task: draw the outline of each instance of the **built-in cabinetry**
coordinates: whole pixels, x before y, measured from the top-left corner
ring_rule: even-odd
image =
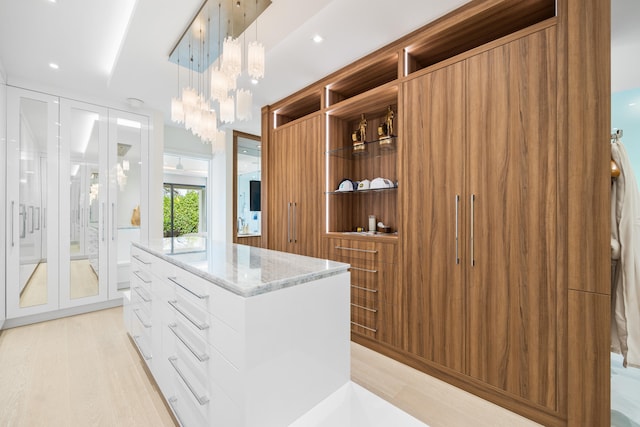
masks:
[[[267,171],[272,178],[269,182],[270,190],[268,225],[267,230],[270,249],[311,256],[320,254],[321,249],[322,221],[324,217],[322,189],[323,181],[323,123],[321,114],[314,114],[308,118],[284,125],[273,131],[269,151],[270,167]]]
[[[148,194],[148,117],[9,86],[7,104],[7,237],[7,318],[12,319],[122,298],[121,289],[129,287],[129,248],[131,242],[146,238]],[[142,209],[142,221],[131,222],[134,208]]]
[[[422,198],[404,192],[404,223],[413,222],[419,233],[408,233],[402,238],[405,261],[403,280],[408,293],[408,347],[411,352],[430,361],[467,375],[534,404],[557,411],[558,364],[558,320],[557,305],[560,291],[557,278],[557,214],[555,205],[547,202],[557,199],[556,86],[555,27],[550,27],[409,80],[404,85],[405,115],[404,134],[411,153],[403,158],[403,179],[421,189]]]
[[[603,425],[609,419],[608,386],[608,323],[584,320],[595,310],[599,319],[609,317],[601,311],[609,299],[607,284],[608,177],[608,45],[608,2],[479,0],[466,5],[277,103],[263,108],[263,145],[270,154],[286,129],[300,126],[312,118],[323,116],[324,186],[324,252],[311,253],[351,264],[351,339],[547,425]],[[272,205],[287,185],[275,158],[267,156],[267,228],[281,227],[287,216]],[[357,181],[385,177],[395,184],[392,188],[346,191],[338,186],[345,179]],[[370,214],[390,228],[391,234],[355,232],[367,228]],[[389,111],[393,111],[393,132],[381,142],[376,127],[387,121]],[[594,356],[583,358],[572,350],[576,346]],[[304,167],[293,161],[288,166],[302,173]],[[588,393],[591,404],[573,398]],[[267,247],[288,250],[270,239]],[[593,206],[598,215],[584,215]]]

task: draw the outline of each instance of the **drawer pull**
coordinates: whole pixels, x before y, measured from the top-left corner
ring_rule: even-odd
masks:
[[[209,398],[206,396],[199,396],[193,387],[188,381],[180,369],[177,365],[178,358],[174,356],[167,358],[179,376],[186,385],[189,390],[193,395],[201,406],[206,404],[209,402]]]
[[[134,287],[134,289],[139,296],[141,297],[144,302],[150,302],[151,300],[151,298],[145,293],[147,292],[143,292],[140,287]]]
[[[143,319],[139,313],[140,310],[138,309],[134,309],[133,311],[136,316],[139,320],[141,324],[142,324],[144,328],[151,328],[152,326],[152,325],[148,323]]]
[[[369,311],[375,313],[377,313],[377,310],[366,307],[352,303],[351,302],[351,306],[361,309]]]
[[[150,284],[148,283],[152,283],[152,281],[147,279],[140,275],[140,271],[133,271],[133,275],[134,274],[141,280],[145,283]]]
[[[371,289],[354,285],[351,285],[351,287],[357,289],[362,290],[368,292],[376,293],[379,291],[375,289]]]
[[[186,425],[182,420],[177,409],[177,404],[178,400],[177,397],[173,396],[168,399],[169,404],[177,419],[179,424],[182,426]]]
[[[167,277],[168,279],[169,280],[183,289],[200,299],[204,299],[208,298],[208,295],[205,295],[199,294],[193,291],[177,281],[177,277]]]
[[[349,269],[349,270],[353,270],[365,272],[370,273],[374,273],[374,274],[378,272],[377,270],[373,270],[361,268],[351,266]]]
[[[152,358],[152,356],[146,354],[141,345],[139,339],[140,341],[140,336],[135,335],[134,337],[133,335],[133,339],[140,352],[145,360],[151,360]]]
[[[368,250],[364,249],[352,248],[340,246],[335,246],[335,249],[342,250],[352,251],[359,252],[376,254],[379,251],[375,250]]]
[[[135,254],[131,256],[143,264],[147,265],[151,265],[153,263],[144,260],[143,258],[138,255],[135,255]]]
[[[193,319],[188,315],[179,307],[178,308],[177,300],[172,300],[174,301],[168,301],[168,304],[172,306],[175,310],[188,320],[195,326],[199,329],[202,330],[208,329],[209,325],[205,323],[200,323],[196,321]]]
[[[371,331],[375,333],[377,333],[377,330],[360,324],[352,321],[351,320],[351,324],[357,327],[358,327]]]
[[[177,324],[171,322],[168,326],[171,331],[198,360],[202,362],[209,360],[209,356],[206,353],[200,354],[187,342],[185,338],[180,335],[177,330]]]

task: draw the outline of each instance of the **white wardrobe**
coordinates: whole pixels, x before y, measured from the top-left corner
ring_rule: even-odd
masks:
[[[10,86],[7,90],[7,154],[6,159],[7,181],[6,210],[6,304],[8,320],[82,306],[118,300],[129,286],[130,242],[148,240],[148,181],[149,117]]]

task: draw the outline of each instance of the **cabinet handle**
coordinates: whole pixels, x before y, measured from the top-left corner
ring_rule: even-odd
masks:
[[[366,310],[373,313],[377,313],[377,310],[375,309],[373,309],[363,306],[352,303],[351,302],[351,306],[356,307],[356,308]]]
[[[208,295],[199,294],[193,291],[177,281],[177,277],[167,277],[168,281],[169,280],[183,289],[196,297],[200,299],[204,299],[208,298]]]
[[[145,360],[151,360],[152,358],[152,356],[146,354],[143,348],[140,344],[140,336],[135,335],[134,337],[133,335],[133,339],[140,352]]]
[[[470,244],[471,266],[475,266],[474,247],[474,212],[475,198],[475,194],[472,194],[470,198],[471,202],[471,221],[470,226],[471,224],[470,235]]]
[[[189,390],[193,395],[201,406],[205,405],[209,402],[209,398],[206,396],[199,396],[193,387],[185,377],[181,370],[177,365],[178,358],[174,356],[167,358],[179,376],[186,385]]]
[[[177,304],[177,300],[172,300],[174,301],[168,301],[168,304],[172,306],[175,310],[188,320],[195,326],[200,330],[204,330],[210,327],[209,326],[209,325],[205,323],[199,323],[193,319],[180,308],[179,308]]]
[[[376,254],[379,251],[375,250],[370,250],[354,248],[345,247],[339,246],[335,246],[335,249],[342,250],[352,251],[359,252]]]
[[[140,287],[134,287],[134,289],[139,296],[141,297],[144,302],[151,302],[151,301],[150,297],[142,292]]]
[[[460,196],[456,194],[455,199],[455,255],[456,265],[460,264],[459,253],[459,204]]]
[[[139,313],[140,310],[138,309],[134,309],[133,311],[136,316],[139,320],[143,327],[147,329],[152,327],[152,325],[148,324],[141,316]]]
[[[177,397],[173,396],[168,399],[168,401],[170,406],[178,421],[179,425],[184,426],[186,425],[182,420],[177,409],[177,404],[178,400]]]
[[[135,275],[141,280],[145,283],[150,284],[148,283],[152,283],[152,281],[146,279],[140,275],[140,271],[133,271],[134,276]]]
[[[172,323],[167,326],[172,332],[187,349],[201,362],[209,360],[209,356],[205,353],[201,354],[196,351],[186,340],[186,339],[179,334],[177,330],[177,323]]]
[[[104,243],[105,239],[105,220],[106,222],[105,215],[105,203],[102,203],[101,209],[102,211],[102,233],[102,240]]]
[[[14,215],[15,205],[15,201],[12,201],[11,204],[11,246],[14,247],[15,245],[15,240],[14,221]]]
[[[293,239],[294,243],[297,243],[297,203],[294,202],[293,205]]]
[[[152,264],[153,263],[144,260],[141,256],[133,254],[132,257],[137,260],[143,264],[148,265]]]
[[[291,204],[289,201],[287,211],[287,237],[288,243],[291,243],[290,225],[291,221],[290,222],[291,212]]]
[[[374,274],[378,272],[377,270],[373,270],[361,268],[351,266],[349,269],[349,270],[353,270],[365,272],[370,273],[374,273]]]
[[[351,321],[351,324],[358,327],[371,331],[375,333],[377,333],[377,330],[363,325],[356,322]]]
[[[111,220],[112,224],[112,241],[115,241],[115,234],[116,236],[115,229],[115,203],[112,203],[112,216]]]
[[[357,289],[369,292],[376,293],[379,291],[376,289],[371,289],[354,285],[351,285],[351,287]]]

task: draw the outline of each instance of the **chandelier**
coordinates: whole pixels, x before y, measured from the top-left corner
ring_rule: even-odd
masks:
[[[239,78],[245,70],[250,78],[256,80],[264,78],[265,60],[264,46],[258,40],[257,17],[271,4],[271,0],[255,0],[255,6],[248,8],[238,0],[206,0],[177,43],[170,53],[169,60],[178,66],[178,87],[177,96],[171,98],[171,121],[182,125],[205,143],[211,143],[213,153],[223,151],[226,134],[222,127],[232,123],[236,120],[250,120],[252,116],[252,92],[247,88],[239,87]],[[255,21],[255,40],[249,42],[246,52],[246,69],[243,69],[243,49],[246,39],[246,30]],[[182,72],[182,76],[187,75],[186,84],[181,81],[181,67],[187,72]]]

